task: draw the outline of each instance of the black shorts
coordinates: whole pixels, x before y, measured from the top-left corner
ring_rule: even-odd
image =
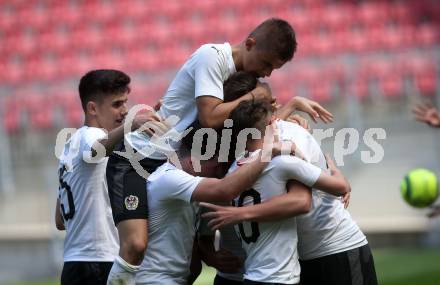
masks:
[[[372,285],[378,285],[373,258],[369,245],[368,244],[361,247],[346,251],[310,260],[300,261],[301,269],[301,284],[304,285]]]
[[[273,283],[259,282],[246,279],[245,279],[243,283],[243,285],[285,285],[287,284],[277,283]]]
[[[109,157],[106,170],[106,174],[108,187],[108,191],[115,225],[124,220],[137,219],[148,219],[148,209],[146,185],[146,179],[139,175],[133,167],[129,160],[113,152]],[[150,174],[154,172],[154,171],[167,160],[156,160],[145,158],[140,161],[141,166]],[[123,141],[115,147],[115,151],[125,151],[125,147]]]
[[[113,262],[65,262],[63,268],[61,276],[61,285],[106,285],[108,276],[112,267]]]
[[[213,285],[243,285],[243,282],[239,281],[236,281],[224,278],[218,275],[216,275],[214,281]]]
[[[272,283],[262,282],[254,281],[246,279],[244,279],[243,285],[285,285],[287,284],[277,283]],[[299,284],[298,282],[297,284]],[[294,285],[293,283],[292,285]]]

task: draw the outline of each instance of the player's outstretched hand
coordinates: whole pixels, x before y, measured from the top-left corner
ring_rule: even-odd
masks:
[[[218,271],[226,273],[238,273],[242,267],[243,266],[243,262],[240,258],[236,256],[231,252],[225,249],[221,248],[221,249],[215,252],[213,258],[212,262],[210,266],[211,266],[217,269]]]
[[[158,114],[156,112],[152,111],[148,111],[144,112],[140,111],[135,116],[132,123],[132,131],[137,130],[142,127],[142,126],[148,122],[161,122],[162,120]],[[150,134],[150,130],[147,131],[147,133]]]
[[[144,132],[151,137],[156,137],[156,138],[160,137],[171,129],[171,125],[165,120],[161,118],[155,113],[150,112],[152,113],[144,114],[145,115],[140,114],[138,120],[137,124],[136,121],[136,116],[135,119],[135,123],[132,125],[139,124],[141,125],[136,129],[140,132]]]
[[[322,120],[324,123],[328,123],[333,121],[333,114],[324,108],[318,103],[312,100],[303,97],[297,96],[293,98],[292,98],[290,103],[291,103],[295,110],[301,111],[309,114],[310,118],[316,123],[318,118]]]
[[[434,218],[435,217],[440,216],[440,205],[435,205],[437,206],[434,206],[431,212],[429,212],[427,216],[430,218]]]
[[[430,103],[427,103],[423,104],[418,104],[412,108],[412,112],[414,115],[416,120],[427,124],[433,127],[440,127],[440,114],[436,108]]]
[[[204,202],[200,202],[200,206],[208,209],[212,211],[202,214],[202,218],[209,219],[208,226],[213,230],[217,230],[225,226],[229,225],[233,225],[238,223],[242,221],[241,214],[241,210],[243,207],[239,208],[230,206],[220,206],[209,203]]]

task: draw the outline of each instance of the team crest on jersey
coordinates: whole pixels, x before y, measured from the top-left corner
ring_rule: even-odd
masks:
[[[138,206],[139,200],[137,196],[131,195],[126,197],[125,198],[125,206],[127,210],[136,210]]]

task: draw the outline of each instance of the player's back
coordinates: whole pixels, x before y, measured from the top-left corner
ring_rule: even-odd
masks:
[[[273,222],[244,222],[235,226],[235,230],[240,238],[247,257],[245,261],[245,269],[244,278],[250,280],[261,282],[273,283],[292,284],[298,283],[300,271],[298,260],[297,246],[296,218],[291,218]],[[234,205],[239,207],[261,203],[270,199],[275,196],[281,195],[286,193],[286,181],[282,174],[277,171],[278,164],[284,164],[282,157],[276,157],[270,162],[252,188],[244,192],[234,200]],[[237,163],[234,163],[230,170],[230,172],[237,168]]]
[[[347,250],[361,246],[367,243],[366,238],[345,208],[339,197],[327,193],[313,188],[312,195],[312,207],[310,212],[297,217],[298,231],[298,251],[301,259],[305,260],[319,257]],[[296,124],[284,121],[279,121],[278,124],[281,139],[292,140],[299,148],[303,152],[305,157],[313,164],[324,170],[327,169],[325,157],[319,145],[310,133],[303,128]]]
[[[196,229],[198,222],[197,215],[199,208],[197,203],[191,201],[191,195],[197,184],[203,178],[197,177],[193,177],[169,163],[165,163],[149,176],[147,180],[147,189],[149,214],[148,227],[148,248],[141,266],[141,270],[137,273],[136,280],[136,284],[162,284],[179,285],[186,284],[190,272],[189,267],[191,259],[192,248]]]
[[[95,162],[86,162],[85,159],[90,158],[91,147],[95,141],[104,137],[106,133],[101,129],[84,126],[73,135],[66,144],[60,159],[59,174],[60,186],[59,195],[61,206],[61,210],[66,230],[66,235],[64,243],[64,261],[113,261],[119,250],[118,236],[113,221],[107,189],[105,174],[107,158],[103,158]]]

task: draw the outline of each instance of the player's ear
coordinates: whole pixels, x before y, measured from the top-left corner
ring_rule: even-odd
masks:
[[[92,101],[88,101],[90,102],[87,102],[86,109],[88,114],[93,115],[97,115],[97,106],[96,102]]]
[[[248,37],[245,42],[246,50],[249,51],[256,45],[256,40],[254,38],[250,37]]]

